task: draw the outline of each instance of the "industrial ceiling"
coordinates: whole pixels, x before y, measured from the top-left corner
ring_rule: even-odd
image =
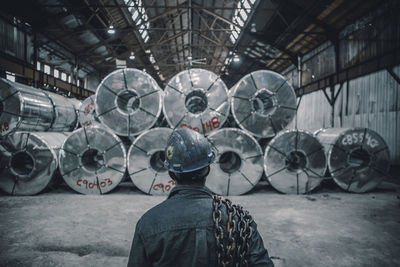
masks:
[[[103,77],[119,65],[147,70],[162,86],[177,73],[188,68],[203,68],[219,74],[229,87],[246,74],[257,69],[266,69],[281,72],[292,65],[297,65],[297,59],[326,41],[337,42],[339,31],[379,5],[380,1],[372,0],[189,0],[42,0],[23,1],[8,1],[3,8],[9,15],[29,24],[33,32],[38,34],[38,45],[41,51],[40,60],[48,64],[55,65],[73,61],[85,73],[98,73]]]

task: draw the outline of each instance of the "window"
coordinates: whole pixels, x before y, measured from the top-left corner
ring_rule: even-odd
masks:
[[[67,77],[66,73],[62,72],[61,75],[61,80],[66,81],[67,81]]]
[[[54,69],[54,76],[55,78],[59,78],[59,71],[56,69]]]
[[[11,81],[14,82],[15,82],[15,74],[10,72],[6,72],[6,79]]]
[[[50,66],[45,64],[44,67],[44,73],[49,74],[51,73],[51,69]]]
[[[241,18],[245,21],[246,21],[248,17],[247,13],[243,10],[241,10],[240,13]]]
[[[36,69],[40,71],[41,69],[41,64],[38,60],[37,62]]]
[[[139,15],[138,11],[136,10],[135,10],[132,15],[132,18],[135,22],[136,20]],[[133,10],[133,7],[132,8]],[[131,10],[130,11],[131,13]]]

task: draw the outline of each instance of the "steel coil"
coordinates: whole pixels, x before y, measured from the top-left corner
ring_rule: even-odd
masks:
[[[67,137],[69,133],[60,133],[38,132],[31,133],[23,132],[18,132],[6,137],[0,144],[0,188],[11,195],[33,195],[37,194],[46,188],[50,182],[54,173],[58,166],[58,154],[62,144]]]
[[[165,155],[164,152],[168,139],[173,130],[169,128],[153,128],[143,133],[136,138],[129,150],[128,155],[128,171],[133,183],[142,191],[145,193],[153,195],[168,195],[170,191],[175,185],[175,181],[171,179],[166,168],[164,166]]]
[[[248,131],[255,136],[264,138],[274,136],[291,122],[296,113],[297,106],[296,103],[296,96],[294,90],[290,84],[286,81],[284,77],[272,71],[260,70],[251,73],[243,77],[230,91],[230,100],[232,113],[239,127]]]
[[[326,169],[326,158],[323,146],[321,144],[313,134],[305,131],[295,130],[288,130],[280,133],[270,141],[266,148],[264,156],[264,171],[269,182],[274,188],[280,192],[290,194],[302,194],[307,193],[313,190],[322,182]]]
[[[54,93],[49,92],[45,92],[51,100],[53,105],[54,115],[54,119],[50,128],[48,131],[57,131],[55,132],[63,131],[67,131],[69,132],[74,130],[79,124],[77,104],[74,100],[70,99]]]
[[[169,82],[164,91],[165,93],[163,105],[163,112],[168,123],[172,128],[181,127],[187,127],[204,134],[207,134],[214,130],[221,128],[229,114],[229,105],[227,88],[224,82],[216,75],[209,71],[201,69],[189,69],[181,72],[174,76]]]
[[[45,131],[60,132],[73,130],[77,124],[77,116],[73,104],[66,98],[59,95],[0,78],[0,136],[4,136],[16,131],[33,131],[38,132]]]
[[[94,96],[90,96],[84,100],[81,104],[79,108],[79,121],[82,126],[89,126],[95,123],[100,123],[100,121],[97,117],[95,110],[95,98]]]
[[[110,128],[118,135],[125,136],[137,135],[150,128],[154,125],[161,112],[162,106],[162,100],[163,92],[154,79],[148,74],[140,70],[127,68],[129,69],[117,70],[111,73],[102,80],[97,89],[95,101],[95,108],[97,116],[102,123]]]
[[[379,134],[372,130],[367,128],[329,128],[317,132],[317,137],[325,147],[327,154],[329,171],[335,182],[338,186],[347,191],[360,193],[372,190],[384,179],[388,172],[390,167],[390,152],[384,140]]]
[[[211,133],[208,138],[216,154],[216,160],[212,163],[210,173],[206,181],[206,185],[215,193],[223,195],[238,195],[243,194],[251,190],[259,181],[263,173],[263,156],[261,148],[255,139],[248,133],[242,130],[233,128],[224,128]]]
[[[120,182],[125,174],[126,166],[126,151],[119,137],[110,130],[96,125],[97,126],[83,127],[76,130],[65,140],[60,153],[60,171],[65,182],[74,190],[83,194],[103,194],[107,193],[116,187]]]

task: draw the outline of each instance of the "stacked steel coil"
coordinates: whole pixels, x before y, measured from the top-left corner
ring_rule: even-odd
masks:
[[[171,179],[164,165],[165,156],[164,151],[165,147],[166,147],[169,135],[172,133],[172,129],[168,128],[154,128],[144,132],[136,138],[129,150],[128,155],[128,172],[133,182],[139,189],[145,193],[153,195],[167,195],[175,185],[175,181]]]
[[[105,125],[114,131],[117,135],[126,136],[132,136],[137,135],[152,127],[158,119],[162,109],[162,100],[163,92],[154,79],[148,74],[142,71],[136,69],[126,68],[128,69],[116,70],[105,77],[99,85],[96,92],[95,104],[95,108],[98,119]]]
[[[20,84],[0,79],[0,145],[0,188],[11,194],[18,195],[36,194],[46,188],[58,165],[65,182],[74,190],[83,194],[104,194],[114,189],[127,174],[139,190],[152,195],[167,195],[175,185],[164,167],[164,149],[170,134],[176,127],[186,127],[206,135],[217,154],[205,184],[214,192],[223,195],[241,195],[253,189],[264,173],[269,183],[279,192],[294,194],[309,193],[317,187],[323,179],[327,165],[335,182],[343,189],[352,192],[364,192],[374,189],[387,173],[389,168],[389,150],[384,141],[376,132],[365,128],[337,129],[325,129],[316,133],[317,137],[308,132],[300,130],[283,130],[290,122],[296,113],[296,97],[293,89],[281,75],[270,71],[257,71],[244,76],[229,92],[221,79],[213,73],[203,69],[191,69],[180,72],[171,79],[163,92],[152,77],[136,68],[115,71],[106,76],[99,85],[95,95],[82,102]],[[79,122],[84,127],[71,133],[42,133],[42,131],[58,132],[73,131]],[[266,148],[264,154],[259,142]]]
[[[316,133],[317,137],[325,147],[327,154],[329,171],[334,180],[339,187],[347,191],[359,193],[370,191],[376,187],[384,178],[388,173],[390,165],[390,158],[389,149],[381,136],[373,130],[366,128],[332,128],[320,130]]]
[[[57,132],[72,131],[77,125],[78,119],[74,104],[66,98],[52,93],[0,78],[0,136],[4,136],[17,131],[24,131],[41,132],[46,131]]]
[[[238,195],[243,194],[249,191],[257,184],[261,177],[263,172],[263,156],[261,148],[255,139],[248,133],[242,130],[233,128],[223,128],[212,133],[207,137],[216,153],[216,158],[214,162],[211,166],[210,174],[206,181],[206,185],[215,193],[225,195]]]
[[[0,144],[0,188],[6,192],[13,195],[34,195],[44,190],[49,184],[58,166],[58,155],[62,144],[69,134],[65,133],[35,132],[37,133],[18,132],[6,137]]]
[[[250,73],[245,76],[230,90],[232,114],[240,128],[248,131],[255,136],[263,138],[275,136],[280,131],[286,127],[291,121],[295,115],[297,110],[296,97],[294,90],[290,84],[279,74],[271,71],[261,70]]]
[[[264,155],[264,170],[270,184],[279,192],[293,194],[302,194],[310,192],[322,182],[326,169],[326,159],[323,147],[313,134],[305,131],[297,130],[288,130],[280,133],[270,141],[266,148]]]
[[[65,140],[60,153],[60,172],[68,186],[79,193],[86,194],[104,194],[109,192],[115,188],[121,181],[125,173],[126,167],[126,152],[121,140],[109,129],[96,125],[97,126],[83,127],[76,130]]]
[[[100,121],[97,117],[95,110],[95,100],[94,96],[90,96],[84,100],[81,104],[79,108],[79,121],[82,127],[83,126],[89,126],[96,123],[100,123]]]
[[[187,127],[203,134],[207,134],[214,130],[221,128],[228,116],[230,108],[228,98],[227,88],[224,82],[216,75],[209,71],[201,69],[190,69],[181,72],[174,76],[168,83],[164,91],[165,93],[163,104],[163,109],[164,115],[171,128],[183,127]]]

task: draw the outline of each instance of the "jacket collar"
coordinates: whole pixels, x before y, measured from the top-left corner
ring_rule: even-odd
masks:
[[[176,185],[171,191],[168,197],[168,199],[175,196],[175,195],[178,196],[178,195],[183,197],[186,196],[203,195],[207,195],[211,196],[213,195],[212,191],[205,186],[187,185]]]

